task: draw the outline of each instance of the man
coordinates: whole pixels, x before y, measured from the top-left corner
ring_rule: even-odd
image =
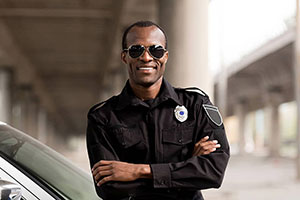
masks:
[[[104,199],[175,199],[190,200],[203,199],[200,190],[203,189],[220,187],[229,157],[229,147],[226,137],[222,120],[217,108],[211,104],[207,95],[197,88],[187,89],[173,88],[163,77],[168,58],[167,39],[163,30],[157,25],[148,21],[140,21],[128,27],[123,36],[121,58],[128,69],[129,78],[121,94],[91,108],[88,115],[87,144],[91,167],[98,195]]]

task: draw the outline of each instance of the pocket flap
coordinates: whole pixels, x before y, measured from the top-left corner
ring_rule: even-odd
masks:
[[[112,133],[113,133],[118,143],[124,148],[128,148],[140,142],[141,140],[141,135],[139,131],[135,128],[119,127],[118,128],[114,128],[112,129]]]
[[[170,143],[178,145],[184,145],[189,143],[192,142],[193,136],[193,128],[191,127],[184,127],[180,128],[175,128],[167,129],[163,130],[163,142],[166,143]]]

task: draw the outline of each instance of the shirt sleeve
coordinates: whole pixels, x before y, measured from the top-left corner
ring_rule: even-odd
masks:
[[[210,140],[218,140],[218,143],[221,144],[221,148],[219,148],[214,152],[207,155],[193,156],[188,159],[184,161],[175,163],[154,164],[150,164],[153,175],[153,184],[154,188],[180,188],[199,189],[216,188],[220,187],[223,180],[224,175],[227,164],[230,156],[229,149],[229,145],[226,136],[225,130],[223,124],[219,125],[215,124],[210,117],[206,112],[203,106],[199,106],[199,112],[197,122],[198,130],[197,137],[198,141],[203,137],[207,135],[209,136]],[[212,106],[208,99],[207,104]]]
[[[88,155],[89,155],[90,165],[91,168],[98,162],[101,160],[114,160],[118,161],[120,160],[112,145],[107,136],[107,134],[102,125],[97,121],[93,115],[89,114],[88,117],[88,122],[86,138]],[[150,185],[149,180],[139,179],[139,180],[128,182],[121,182],[111,181],[106,183],[99,187],[94,183],[97,194],[104,199],[119,199],[130,196],[130,193],[134,193],[136,188],[145,185]]]

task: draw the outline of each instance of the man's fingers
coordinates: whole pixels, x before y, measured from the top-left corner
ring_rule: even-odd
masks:
[[[92,171],[93,171],[100,166],[105,165],[109,165],[113,163],[114,162],[116,161],[102,160],[98,162],[93,166]]]
[[[107,165],[103,166],[99,166],[99,167],[94,169],[92,172],[93,176],[94,176],[100,172],[103,171],[107,170],[111,170],[112,168],[112,166],[110,165]]]
[[[112,175],[113,174],[112,170],[107,170],[105,171],[101,171],[95,175],[94,174],[94,178],[96,182],[100,179],[102,178],[100,177]]]
[[[196,146],[195,147],[193,151],[193,156],[207,155],[208,154],[212,152],[216,151],[216,149],[221,147],[221,145],[216,143],[218,142],[216,140],[214,141],[209,141],[205,142],[200,145]]]
[[[112,180],[112,176],[108,176],[103,178],[97,183],[97,186],[100,186],[105,183]]]
[[[217,149],[215,148],[211,149],[208,150],[203,152],[202,155],[205,155],[210,154],[210,153],[215,151]]]
[[[215,145],[219,142],[216,140],[212,140],[214,141],[208,141],[202,142],[195,144],[195,148],[200,147],[200,148],[203,147],[211,145]]]
[[[195,144],[195,146],[200,144],[201,143],[202,143],[208,140],[209,138],[209,136],[206,136],[204,137],[199,141]]]

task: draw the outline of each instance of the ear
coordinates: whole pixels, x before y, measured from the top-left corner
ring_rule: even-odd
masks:
[[[164,60],[165,58],[165,63],[167,63],[168,57],[168,53],[170,52],[166,51],[164,57],[165,57]]]
[[[124,51],[122,51],[121,55],[121,59],[125,65],[126,64],[127,64],[126,56],[126,52]]]

